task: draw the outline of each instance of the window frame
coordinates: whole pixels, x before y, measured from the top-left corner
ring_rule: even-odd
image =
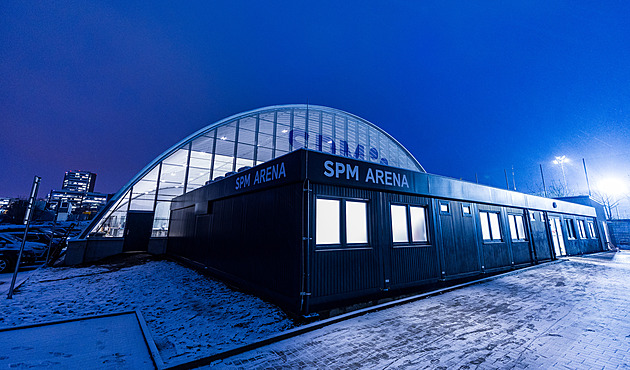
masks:
[[[579,240],[580,239],[587,239],[586,228],[585,230],[584,220],[577,219],[578,229]]]
[[[451,202],[447,201],[440,200],[439,202],[438,200],[438,205],[440,214],[451,214],[451,210],[450,203]],[[444,205],[446,208],[446,210],[441,209]]]
[[[577,240],[577,234],[576,232],[574,220],[570,218],[566,218],[565,220],[565,224],[567,229],[567,239],[570,240]]]
[[[501,229],[501,216],[500,218],[501,212],[497,211],[479,210],[479,220],[482,225],[482,241],[484,244],[495,243],[503,243],[504,241]],[[497,239],[494,238],[495,235],[493,229],[490,214],[496,215],[498,223],[498,233],[499,238]],[[484,215],[485,217],[490,235],[490,239],[486,239],[483,234],[483,221],[482,219]]]
[[[391,228],[390,235],[390,240],[394,248],[399,247],[406,247],[427,246],[431,244],[431,236],[429,220],[429,209],[428,205],[415,204],[392,202],[390,205],[390,224]],[[407,242],[398,242],[394,241],[393,226],[393,219],[391,216],[391,212],[392,206],[401,206],[405,207],[405,216],[407,236]],[[426,240],[422,241],[414,241],[413,236],[413,232],[411,212],[411,207],[424,209],[424,220],[426,235]]]
[[[523,214],[512,213],[508,213],[508,223],[510,230],[510,236],[512,241],[523,242],[528,241],[528,233]],[[524,234],[522,236],[519,230],[519,225],[517,222],[517,217],[520,218],[520,226],[522,226],[522,230]],[[514,238],[514,234],[512,232],[512,224],[514,227],[514,233],[516,234],[516,238]],[[510,220],[513,220],[513,224],[512,223]]]
[[[462,217],[472,217],[472,211],[473,213],[472,206],[470,203],[462,203],[461,206]],[[464,210],[467,208],[468,209],[468,213],[467,214]]]
[[[314,222],[313,239],[313,243],[316,250],[320,251],[324,250],[357,249],[367,249],[371,248],[371,229],[370,225],[371,221],[370,212],[370,199],[342,197],[322,195],[322,196],[315,196],[315,202],[313,222]],[[331,244],[318,244],[317,235],[318,226],[317,223],[317,201],[321,199],[326,200],[339,201],[339,243]],[[366,229],[367,243],[348,243],[347,214],[347,202],[363,203],[365,204],[366,220]]]
[[[597,237],[595,229],[595,225],[593,221],[587,221],[587,225],[591,239],[597,239]]]

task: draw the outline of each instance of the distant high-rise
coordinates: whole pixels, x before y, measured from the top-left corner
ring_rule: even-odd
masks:
[[[84,219],[89,219],[93,216],[107,203],[108,195],[94,192],[96,174],[88,171],[66,171],[63,182],[62,190],[52,190],[48,198],[48,209],[56,210],[60,213],[71,213],[73,219],[79,220]]]
[[[65,173],[62,188],[62,190],[81,192],[93,192],[96,178],[96,174],[88,171],[69,171]]]

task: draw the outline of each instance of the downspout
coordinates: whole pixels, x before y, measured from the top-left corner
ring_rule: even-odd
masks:
[[[310,317],[309,308],[309,300],[311,293],[309,288],[310,284],[310,243],[312,239],[311,234],[311,195],[312,191],[310,182],[308,179],[308,152],[306,152],[304,164],[305,172],[305,178],[302,191],[302,242],[302,274],[300,294],[300,312],[306,317]]]

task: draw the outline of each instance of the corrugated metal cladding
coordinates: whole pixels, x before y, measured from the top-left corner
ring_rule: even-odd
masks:
[[[361,300],[384,297],[387,292],[426,286],[441,281],[497,272],[553,259],[558,257],[600,251],[602,246],[592,208],[561,202],[553,205],[561,212],[551,212],[549,200],[522,194],[519,204],[539,204],[539,209],[509,206],[506,200],[516,197],[508,191],[493,188],[485,202],[481,202],[483,189],[476,185],[440,177],[440,196],[430,195],[424,186],[427,174],[417,175],[401,170],[305,151],[299,151],[219,181],[176,198],[172,209],[168,253],[184,257],[202,264],[217,275],[272,300],[291,312],[305,314]],[[458,188],[458,193],[474,193],[474,200],[449,198],[443,196],[448,188]],[[318,226],[318,199],[324,209],[332,207],[323,214],[337,220],[331,224],[324,218]],[[409,186],[396,186],[392,176],[404,176]],[[350,239],[348,230],[361,230],[361,238]],[[269,168],[281,168],[283,175],[269,175]],[[317,238],[319,225],[325,230],[320,244]],[[353,213],[348,211],[353,206],[362,211]]]
[[[367,293],[380,291],[381,285],[381,267],[379,263],[379,251],[372,243],[369,247],[347,248],[313,247],[311,279],[312,285],[312,292],[311,303],[315,304],[332,300],[336,296],[342,295],[346,298]],[[368,221],[371,227],[368,227],[368,240],[375,240],[380,237],[379,229],[373,224],[378,218],[378,199],[377,192],[366,190],[314,184],[313,189],[313,196],[337,199],[341,198],[359,200],[364,200],[368,202]],[[312,235],[316,233],[315,217],[316,213],[315,207],[311,207]],[[313,198],[312,205],[316,204]]]
[[[263,293],[286,306],[295,307],[299,302],[301,271],[301,239],[302,223],[301,184],[293,184],[265,190],[264,195],[258,192],[212,200],[206,200],[207,204],[173,210],[169,240],[168,253],[186,258],[202,264],[217,274],[249,289]],[[195,215],[195,209],[206,209]]]

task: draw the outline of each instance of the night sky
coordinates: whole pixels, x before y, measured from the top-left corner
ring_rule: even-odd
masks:
[[[577,191],[586,192],[582,161],[585,157],[592,183],[611,176],[630,181],[630,1],[506,1],[431,2],[209,1],[3,1],[0,10],[0,196],[27,196],[34,175],[42,176],[41,196],[61,186],[65,170],[80,169],[98,173],[96,191],[114,193],[155,157],[192,132],[232,114],[269,105],[305,103],[328,106],[355,114],[380,126],[407,147],[428,172],[474,181],[476,173],[481,184],[505,187],[505,168],[519,191],[534,191],[540,183],[539,163],[543,165],[547,182],[563,178],[559,168],[551,163],[555,156],[565,155],[573,160],[567,166],[567,183]]]

